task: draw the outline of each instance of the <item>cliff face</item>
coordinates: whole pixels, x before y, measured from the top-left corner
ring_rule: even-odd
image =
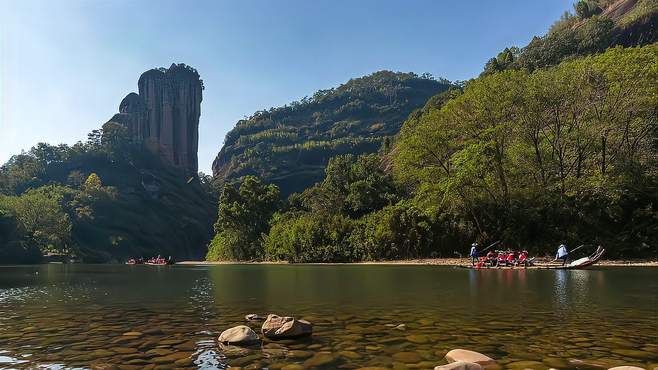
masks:
[[[128,128],[132,135],[133,140],[144,145],[151,151],[167,162],[177,167],[184,169],[188,175],[196,174],[198,170],[198,128],[202,96],[203,84],[197,71],[184,64],[172,64],[168,69],[162,68],[149,70],[141,75],[138,82],[139,93],[130,93],[122,101],[119,106],[119,112],[110,120],[122,124]]]

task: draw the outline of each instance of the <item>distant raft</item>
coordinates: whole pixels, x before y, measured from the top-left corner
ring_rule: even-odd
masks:
[[[602,257],[606,250],[599,245],[595,252],[589,256],[578,259],[564,266],[556,263],[541,263],[535,262],[535,258],[529,259],[527,265],[519,264],[514,264],[510,266],[502,265],[492,266],[484,264],[481,262],[474,266],[468,265],[461,265],[458,267],[477,270],[484,269],[540,269],[563,270],[572,270],[585,269],[597,263]]]

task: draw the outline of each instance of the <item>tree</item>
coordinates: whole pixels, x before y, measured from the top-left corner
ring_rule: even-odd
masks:
[[[9,210],[16,220],[18,229],[23,233],[28,244],[39,248],[43,251],[52,251],[66,253],[70,246],[72,225],[69,215],[65,213],[63,206],[65,189],[57,186],[46,186],[36,189],[30,190],[20,196],[4,197],[4,203],[8,205]]]
[[[349,154],[334,157],[330,159],[325,172],[325,179],[320,183],[304,192],[302,196],[305,206],[317,212],[336,212],[348,215],[352,217],[358,217],[381,208],[396,201],[397,195],[397,190],[391,176],[383,171],[380,157],[374,154],[356,156]]]
[[[103,147],[113,158],[127,158],[130,156],[131,136],[127,127],[119,123],[110,121],[104,124],[101,132],[101,136],[100,140]]]
[[[263,257],[262,241],[263,235],[269,231],[269,219],[280,207],[279,189],[274,185],[262,183],[259,179],[253,176],[246,176],[240,180],[238,184],[226,184],[220,196],[218,218],[214,226],[216,235],[211,243],[207,257],[209,259],[249,260]]]
[[[87,178],[84,183],[84,189],[88,191],[96,191],[101,190],[102,186],[102,183],[100,178],[97,174],[92,172]]]
[[[424,215],[420,209],[406,202],[402,202],[398,204],[386,207],[365,217],[350,238],[350,242],[355,250],[360,250],[363,258],[369,260],[415,258],[431,255],[432,250],[433,236],[430,216]]]
[[[592,14],[589,3],[585,0],[581,0],[574,4],[574,9],[576,13],[581,19],[585,19],[590,17]]]
[[[282,260],[292,262],[349,262],[361,260],[363,256],[349,243],[348,239],[353,229],[353,221],[341,214],[309,213],[304,212],[300,213],[288,213],[274,217],[271,229],[264,242],[266,257],[271,260]]]

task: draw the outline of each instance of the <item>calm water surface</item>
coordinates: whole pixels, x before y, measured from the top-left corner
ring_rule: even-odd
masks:
[[[658,268],[615,268],[579,271],[498,270],[476,271],[430,266],[333,265],[319,266],[291,265],[152,266],[64,265],[0,266],[0,368],[88,368],[109,369],[188,368],[221,369],[230,367],[279,369],[376,367],[394,369],[426,369],[444,363],[443,355],[452,348],[465,348],[482,352],[498,360],[500,367],[512,369],[587,368],[632,364],[650,369],[658,366]],[[245,313],[292,315],[314,322],[314,337],[305,340],[267,341],[252,348],[222,347],[215,341],[221,330],[244,323]],[[394,327],[404,323],[404,330]]]

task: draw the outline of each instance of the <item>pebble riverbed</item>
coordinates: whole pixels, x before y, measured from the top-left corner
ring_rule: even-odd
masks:
[[[138,300],[123,302],[118,290],[103,289],[102,284],[81,283],[75,279],[55,280],[55,284],[19,286],[0,288],[0,368],[189,369],[195,368],[210,369],[238,368],[249,369],[359,369],[429,369],[445,363],[443,357],[450,349],[461,348],[473,350],[497,359],[498,368],[515,369],[599,369],[622,365],[632,365],[650,369],[658,367],[658,337],[655,311],[639,311],[632,305],[614,307],[614,320],[594,309],[579,306],[560,317],[552,308],[541,308],[527,300],[528,306],[524,308],[523,302],[511,303],[509,311],[503,311],[500,304],[487,305],[486,301],[456,299],[451,291],[434,298],[430,307],[423,298],[414,303],[412,294],[408,295],[391,288],[403,298],[389,302],[372,299],[372,305],[365,305],[357,298],[335,299],[340,292],[326,292],[331,300],[313,303],[306,300],[305,288],[292,284],[287,298],[294,297],[296,288],[303,305],[266,305],[259,294],[248,295],[247,301],[222,300],[221,284],[215,284],[212,278],[202,274],[198,276],[185,276],[182,280],[189,281],[190,289],[184,300],[159,301],[153,292],[143,294],[150,304],[137,304]],[[272,312],[306,319],[314,324],[313,337],[296,340],[264,341],[258,345],[244,348],[217,344],[216,338],[224,329],[241,324],[249,325],[260,335],[259,322],[245,322],[244,315],[250,313],[266,314]],[[246,311],[255,308],[265,309],[277,306],[287,311]],[[171,289],[177,291],[181,285],[172,283]],[[234,298],[235,290],[227,293]],[[156,289],[148,283],[145,288]],[[471,307],[467,303],[484,306]]]

